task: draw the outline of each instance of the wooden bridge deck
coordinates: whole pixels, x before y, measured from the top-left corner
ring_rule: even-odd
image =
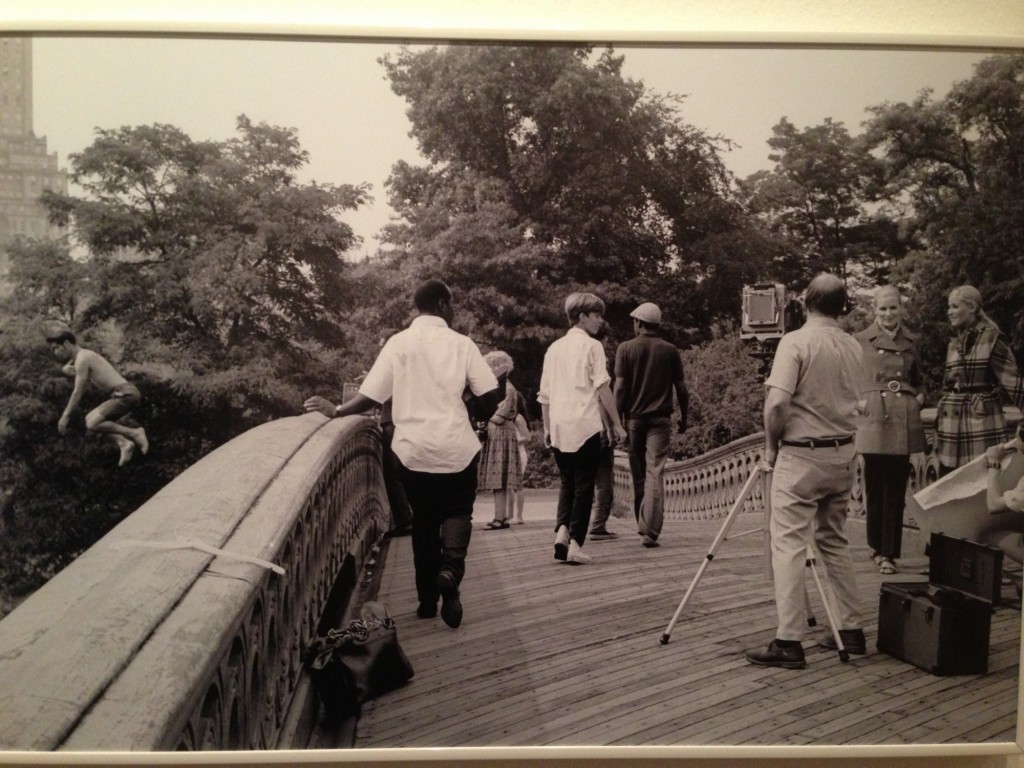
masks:
[[[741,652],[768,643],[776,623],[771,588],[762,576],[762,543],[759,535],[728,539],[721,547],[665,646],[658,641],[722,522],[666,523],[661,548],[642,549],[635,534],[585,546],[594,563],[569,567],[552,559],[554,499],[542,496],[528,505],[526,525],[499,531],[479,530],[492,514],[489,500],[479,503],[462,597],[466,617],[460,630],[449,630],[440,619],[417,619],[409,538],[391,541],[377,596],[397,620],[400,639],[417,673],[407,686],[364,705],[355,733],[355,748],[497,746],[928,744],[1015,741],[1021,614],[1012,587],[1004,587],[1005,602],[993,614],[989,669],[986,676],[936,677],[874,650],[880,577],[868,558],[861,524],[850,523],[870,653],[845,663],[813,643],[824,631],[812,629],[805,644],[809,666],[800,672],[749,666]],[[901,573],[885,580],[922,581],[923,556],[901,560]],[[740,515],[732,532],[757,528],[760,517]],[[612,519],[610,526],[623,535],[630,531],[632,520]],[[822,626],[826,623],[812,581],[807,581]]]

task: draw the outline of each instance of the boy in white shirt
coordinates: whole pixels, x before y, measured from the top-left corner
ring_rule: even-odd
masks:
[[[614,443],[625,439],[626,434],[616,410],[603,346],[594,337],[604,325],[605,302],[592,293],[572,293],[565,300],[565,312],[571,328],[566,335],[552,343],[545,355],[538,397],[542,410],[545,447],[552,447],[560,475],[554,559],[571,564],[588,563],[591,558],[580,551],[586,539],[594,493],[594,483],[601,452],[601,433],[605,429],[602,411],[609,426],[608,437]]]

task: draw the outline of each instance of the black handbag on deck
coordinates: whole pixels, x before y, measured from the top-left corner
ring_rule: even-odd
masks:
[[[306,650],[305,656],[313,681],[329,718],[341,718],[357,714],[362,703],[401,686],[414,675],[413,667],[399,644],[395,622],[384,609],[379,616],[364,612],[363,618],[351,621],[345,628],[330,630],[327,635],[315,637]]]

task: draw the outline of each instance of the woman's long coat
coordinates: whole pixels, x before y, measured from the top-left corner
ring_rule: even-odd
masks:
[[[959,467],[984,453],[987,448],[1008,439],[1005,418],[1000,401],[1003,395],[1012,404],[1024,410],[1024,381],[1012,352],[1001,333],[984,321],[980,321],[949,342],[944,372],[944,393],[937,406],[936,451],[940,463],[948,467]]]
[[[926,444],[917,394],[923,390],[924,382],[916,342],[916,335],[910,332],[901,324],[895,336],[891,338],[876,322],[853,336],[862,344],[864,364],[862,386],[863,412],[858,418],[856,445],[858,453],[898,455],[907,455],[925,450]]]

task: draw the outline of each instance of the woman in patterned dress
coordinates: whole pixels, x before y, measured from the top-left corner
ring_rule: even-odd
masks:
[[[518,411],[517,391],[507,379],[509,373],[513,368],[513,361],[507,353],[496,349],[483,357],[499,380],[499,386],[504,380],[507,395],[487,424],[487,436],[483,443],[478,472],[478,490],[493,490],[495,508],[494,519],[483,527],[488,530],[505,529],[510,527],[510,519],[513,507],[513,491],[520,487],[522,474],[515,421]]]
[[[936,446],[940,477],[984,454],[987,449],[1006,441],[1006,424],[999,397],[1003,393],[1013,405],[1024,408],[1024,382],[1013,354],[999,328],[983,311],[981,294],[974,286],[965,285],[952,289],[948,299],[948,317],[956,336],[949,342],[944,372],[944,393],[937,405]]]

